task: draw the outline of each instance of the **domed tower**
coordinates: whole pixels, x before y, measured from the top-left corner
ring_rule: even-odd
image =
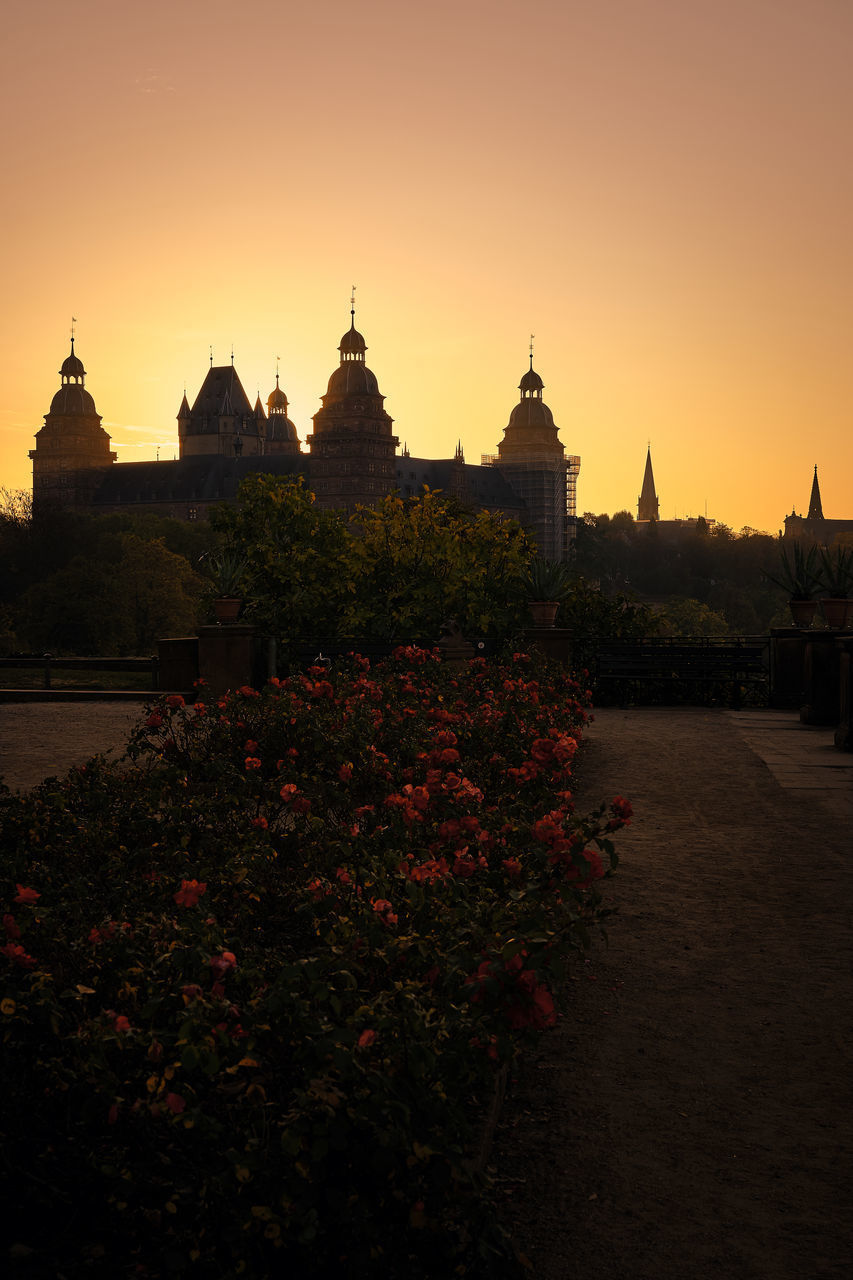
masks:
[[[299,454],[301,450],[296,428],[288,416],[288,401],[285,393],[279,386],[279,374],[277,371],[275,389],[271,392],[267,400],[266,454]]]
[[[353,511],[357,505],[373,505],[396,489],[395,451],[399,442],[392,432],[393,421],[383,408],[384,397],[379,391],[376,375],[365,364],[366,345],[364,338],[355,328],[353,300],[350,330],[344,334],[339,345],[340,364],[330,377],[326,394],[321,399],[322,407],[313,418],[314,430],[308,441],[311,451],[309,478],[319,506]]]
[[[74,348],[75,340],[72,332],[70,353],[60,368],[61,386],[54,396],[42,427],[35,435],[36,447],[28,453],[33,462],[33,502],[35,510],[50,505],[84,507],[89,506],[106,469],[115,462],[116,453],[110,450],[110,436],[101,426],[101,416],[97,413],[92,395],[85,388],[86,371]]]
[[[533,351],[531,339],[530,366],[519,382],[520,400],[513,410],[498,449],[497,466],[518,496],[525,501],[528,513],[526,527],[535,540],[541,558],[562,561],[567,559],[575,512],[575,484],[580,465],[580,457],[566,455],[550,410],[542,398],[544,383],[533,367]]]

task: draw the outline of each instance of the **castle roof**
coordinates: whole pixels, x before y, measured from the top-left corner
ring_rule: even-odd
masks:
[[[197,455],[171,461],[124,463],[113,465],[106,474],[94,497],[93,504],[95,509],[116,505],[173,503],[179,502],[235,500],[241,481],[248,475],[257,472],[278,475],[307,473],[307,456],[296,453],[245,458],[223,455]]]
[[[210,417],[229,416],[253,416],[253,409],[233,365],[210,367],[200,390],[192,407],[192,416],[206,415]]]
[[[71,342],[71,351],[68,357],[64,360],[60,370],[60,375],[64,378],[84,378],[85,374],[85,369],[81,359],[75,354],[74,347],[74,338],[72,335]]]
[[[421,492],[426,485],[432,491],[440,490],[445,494],[451,494],[458,483],[460,467],[466,499],[471,505],[494,509],[514,510],[522,514],[526,509],[526,503],[511,487],[507,480],[496,467],[461,463],[456,459],[431,460],[402,455],[396,459],[396,482],[400,493],[404,494],[410,489],[414,495]]]

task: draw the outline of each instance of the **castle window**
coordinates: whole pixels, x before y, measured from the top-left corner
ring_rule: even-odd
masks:
[[[187,514],[187,519],[191,521],[197,520],[198,516],[198,509],[194,506],[189,506]]]

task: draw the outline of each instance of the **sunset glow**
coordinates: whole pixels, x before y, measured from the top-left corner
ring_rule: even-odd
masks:
[[[791,509],[804,510],[817,463],[826,516],[853,518],[853,240],[853,178],[849,133],[853,110],[853,7],[841,0],[492,0],[438,0],[426,9],[381,0],[293,2],[157,0],[137,9],[100,0],[34,0],[8,16],[2,55],[6,162],[2,339],[8,368],[0,419],[0,486],[30,488],[33,439],[57,389],[73,316],[87,384],[121,462],[174,455],[181,395],[193,402],[210,362],[234,363],[251,402],[274,387],[277,355],[292,418],[304,443],[337,358],[355,282],[357,321],[396,433],[416,457],[451,457],[460,438],[469,463],[497,451],[535,333],[535,362],[567,452],[581,455],[578,511],[635,510],[650,440],[662,518],[698,514],[776,532]]]

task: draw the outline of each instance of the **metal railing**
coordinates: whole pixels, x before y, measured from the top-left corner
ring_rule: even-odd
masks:
[[[156,655],[147,658],[137,657],[110,658],[96,657],[58,657],[48,653],[40,656],[12,657],[0,657],[0,672],[11,669],[24,670],[41,670],[43,674],[42,688],[49,690],[53,688],[54,677],[59,671],[146,672],[151,676],[150,691],[154,692],[159,689],[159,660]]]

